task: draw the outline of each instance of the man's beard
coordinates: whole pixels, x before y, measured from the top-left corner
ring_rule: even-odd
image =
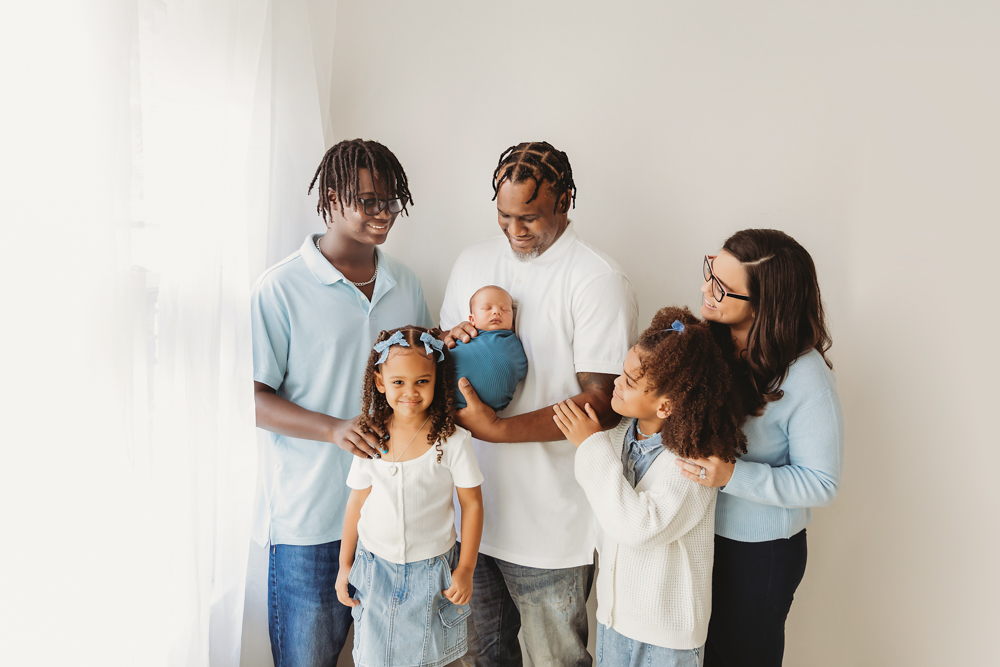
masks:
[[[524,252],[520,252],[511,248],[512,253],[515,259],[523,263],[531,261],[539,256],[540,252],[537,246],[531,250]]]

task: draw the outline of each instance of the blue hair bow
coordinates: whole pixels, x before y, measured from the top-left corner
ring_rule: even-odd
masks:
[[[661,330],[661,332],[666,332],[675,331],[679,333],[683,333],[686,328],[684,324],[678,320],[675,319],[670,328]]]
[[[403,347],[410,347],[409,343],[407,343],[401,331],[396,331],[394,334],[385,340],[377,343],[373,347],[374,351],[379,352],[380,356],[375,365],[383,364],[387,359],[390,347],[394,345],[399,345]],[[445,344],[428,333],[424,332],[420,336],[419,340],[424,344],[425,353],[430,356],[437,352],[437,361],[442,361],[444,358],[443,348]]]
[[[425,332],[420,335],[420,341],[424,343],[424,347],[426,355],[431,355],[433,351],[437,353],[437,361],[439,362],[444,359],[444,353],[443,351],[444,343],[428,333]]]
[[[376,361],[376,365],[382,364],[386,361],[390,347],[397,344],[403,347],[411,347],[404,338],[401,331],[397,331],[391,336],[385,340],[378,342],[374,345],[373,350],[380,353],[380,358]]]

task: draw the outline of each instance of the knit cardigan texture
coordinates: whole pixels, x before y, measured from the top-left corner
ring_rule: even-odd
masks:
[[[575,474],[592,507],[600,528],[598,542],[600,562],[597,584],[597,621],[631,639],[671,649],[696,649],[705,643],[711,611],[711,589],[714,552],[714,526],[717,489],[705,487],[685,478],[676,464],[668,442],[634,490],[623,475],[621,459],[625,436],[632,419],[624,418],[614,429],[594,434],[579,446],[575,459]]]

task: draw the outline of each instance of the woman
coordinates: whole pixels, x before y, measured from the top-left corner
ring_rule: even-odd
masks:
[[[806,564],[806,525],[811,521],[811,507],[828,505],[834,498],[841,478],[844,441],[841,406],[826,352],[830,346],[814,264],[808,253],[796,241],[779,230],[741,230],[728,239],[717,256],[705,256],[702,316],[711,323],[718,341],[733,360],[734,375],[743,395],[749,416],[744,426],[749,452],[733,464],[717,458],[676,460],[688,478],[705,486],[722,487],[717,502],[712,614],[707,640],[705,665],[709,667],[781,665],[784,646],[784,623]]]

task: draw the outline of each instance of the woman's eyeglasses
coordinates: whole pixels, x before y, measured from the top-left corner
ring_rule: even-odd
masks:
[[[721,283],[712,270],[712,262],[716,256],[706,255],[704,260],[703,269],[704,280],[711,283],[713,296],[717,302],[721,302],[726,296],[739,300],[750,301],[750,297],[745,295],[736,294],[725,290]]]

